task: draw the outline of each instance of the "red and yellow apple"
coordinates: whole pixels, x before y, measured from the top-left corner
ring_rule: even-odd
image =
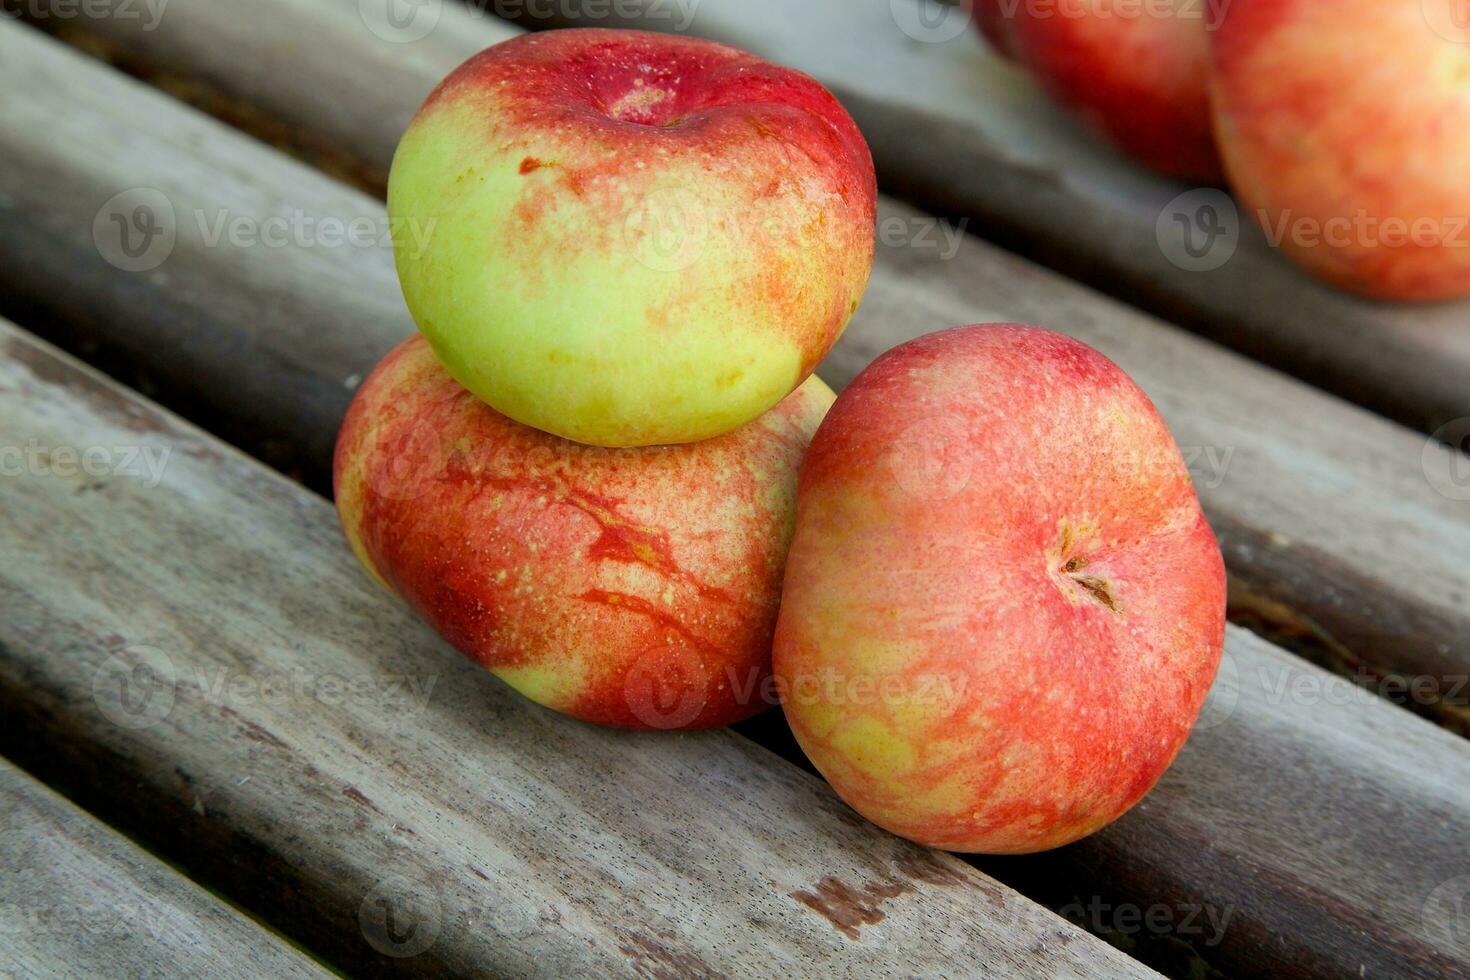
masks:
[[[1190,732],[1216,671],[1224,640],[1225,580],[1220,550],[1201,512],[1184,460],[1151,402],[1120,368],[1086,345],[1034,326],[990,325],[958,328],[921,337],[881,356],[843,392],[823,422],[801,467],[796,523],[775,639],[774,671],[784,710],[803,749],[840,795],[860,813],[898,835],[949,850],[992,853],[1030,852],[1066,844],[1101,828],[1137,802],[1166,770]]]
[[[1260,216],[1269,239],[1319,277],[1349,290],[1381,299],[1430,300],[1470,294],[1470,30],[1461,0],[1271,0],[1267,2],[1236,0],[1211,38],[1213,93],[1217,133],[1227,172],[1238,195]]]
[[[1161,173],[1198,181],[1217,181],[1221,171],[1212,136],[1208,96],[1207,20],[1216,4],[1209,0],[971,0],[977,26],[999,52],[1027,69],[1057,102],[1074,110],[1124,151]]]
[[[422,106],[396,150],[387,202],[397,235],[396,262],[405,298],[418,326],[457,381],[515,421],[584,443],[620,447],[689,442],[731,432],[773,407],[807,378],[855,312],[871,271],[876,213],[875,177],[867,145],[849,116],[830,93],[809,77],[715,42],[630,31],[570,30],[525,35],[484,50],[449,75]]]
[[[454,645],[530,699],[589,722],[632,728],[700,728],[731,724],[770,706],[770,652],[786,550],[792,532],[797,468],[811,436],[834,396],[814,375],[765,415],[725,436],[689,445],[617,449],[583,446],[522,425],[493,410],[456,382],[420,336],[395,349],[361,386],[340,431],[334,470],[337,504],[346,535],[361,561]]]

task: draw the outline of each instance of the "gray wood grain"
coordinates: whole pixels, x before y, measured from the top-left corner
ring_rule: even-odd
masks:
[[[901,841],[856,818],[820,781],[726,730],[674,737],[594,728],[533,705],[453,651],[356,566],[329,503],[15,329],[0,323],[0,408],[8,468],[0,486],[0,721],[16,760],[53,774],[76,797],[311,948],[351,969],[475,975],[854,975],[966,973],[1005,976],[1146,976],[1150,971],[954,858]]]
[[[904,843],[861,821],[816,780],[726,731],[666,738],[591,728],[531,705],[454,653],[357,569],[325,502],[7,325],[0,325],[0,418],[6,419],[6,477],[0,483],[0,719],[6,746],[35,770],[54,773],[74,796],[332,960],[357,968],[556,973],[972,973],[992,975],[1132,975],[1138,968],[954,859]],[[1067,886],[1102,927],[1139,928],[1192,943],[1224,968],[1252,975],[1436,977],[1470,971],[1463,900],[1470,896],[1470,749],[1460,740],[1232,627],[1223,668],[1196,733],[1153,794],[1107,831],[1036,861]],[[13,447],[35,452],[18,472]]]
[[[324,977],[332,975],[278,938],[9,763],[0,758],[0,924],[0,974],[22,977]]]
[[[1218,719],[1196,734],[1176,767],[1147,804],[1105,833],[1036,863],[1113,910],[1167,906],[1164,934],[1206,945],[1212,938],[1187,906],[1203,903],[1230,922],[1206,955],[1241,973],[1431,975],[1465,969],[1446,897],[1466,872],[1465,747],[1439,732],[1232,629],[1228,666],[1210,704]],[[944,322],[1000,316],[1055,320],[1119,358],[1159,400],[1183,441],[1236,449],[1231,499],[1204,487],[1218,524],[1221,499],[1238,500],[1275,551],[1302,559],[1302,581],[1340,597],[1340,568],[1322,572],[1290,521],[1337,529],[1310,542],[1313,549],[1361,547],[1343,540],[1342,526],[1370,536],[1378,552],[1363,568],[1386,562],[1417,590],[1429,584],[1416,559],[1455,574],[1431,546],[1458,540],[1451,512],[1416,488],[1411,453],[1418,441],[1387,425],[971,241],[947,261],[936,249],[886,248],[865,309],[824,371],[836,381],[846,380],[880,348]],[[46,171],[86,201],[101,201],[132,183],[165,186],[178,212],[207,207],[256,216],[294,205],[315,214],[378,215],[380,206],[54,46],[0,32],[6,63],[58,93],[54,120],[11,113],[0,125],[31,158],[6,191],[55,221],[48,237],[13,219],[0,233],[55,248],[70,261],[63,277],[32,262],[26,267],[71,298],[107,297],[126,276],[98,262],[88,233],[90,213],[67,210],[70,197],[53,195],[48,210],[32,187]],[[344,406],[354,376],[409,329],[382,249],[206,247],[182,233],[158,283],[141,273],[144,310],[112,305],[109,334],[130,338],[144,362],[169,363],[143,339],[195,341],[181,365],[189,387],[257,385],[301,444],[325,443],[335,422],[290,413],[298,384]],[[213,610],[165,613],[105,565],[99,588],[121,588],[118,616],[141,602],[142,614],[215,644]],[[837,876],[849,890],[812,881],[797,890],[860,913],[859,881],[885,881],[871,869]],[[65,144],[43,151],[36,133],[49,127],[89,146],[108,163],[79,167]],[[262,643],[290,643],[290,623],[316,624],[317,609],[293,586],[285,625]],[[352,61],[346,39],[320,31],[315,38],[323,60]],[[300,375],[272,375],[241,352],[304,365]],[[325,601],[352,623],[370,614],[332,593]],[[252,817],[301,806],[286,793]],[[41,705],[27,710],[33,728],[54,732]],[[1394,596],[1375,571],[1364,594]],[[705,778],[724,780],[731,764],[722,755]],[[657,836],[646,814],[626,833]],[[246,565],[269,577],[272,560],[257,556]],[[63,753],[67,740],[54,737],[36,752]],[[376,637],[395,633],[371,618],[363,627]],[[909,220],[923,217],[890,204],[884,214]],[[209,509],[232,514],[238,504],[214,499]],[[213,765],[203,750],[184,771]],[[132,632],[113,629],[96,633],[135,642]],[[1395,605],[1412,621],[1417,597]],[[344,323],[338,303],[364,313]],[[15,704],[37,704],[12,684]],[[359,790],[382,806],[378,785]],[[571,752],[572,737],[558,734],[554,744]],[[151,765],[166,768],[169,754],[161,749]],[[7,260],[25,261],[26,251],[11,247]],[[1275,432],[1282,418],[1292,419],[1291,433]],[[503,713],[485,723],[506,729]]]
[[[1426,432],[1470,414],[1470,302],[1398,305],[1361,300],[1316,282],[1269,246],[1253,215],[1240,207],[1237,249],[1220,268],[1189,272],[1170,262],[1155,232],[1160,216],[1179,195],[1197,188],[1152,174],[1121,156],[1048,101],[1030,79],[984,45],[960,8],[928,0],[852,3],[845,0],[708,0],[680,5],[668,0],[637,0],[609,5],[597,0],[568,0],[543,7],[500,5],[532,27],[587,25],[590,12],[608,11],[597,23],[689,32],[740,46],[815,74],[839,94],[869,138],[884,188],[929,209],[973,218],[973,230],[1229,346]]]
[[[234,441],[323,488],[333,433],[357,380],[412,327],[399,295],[388,247],[333,246],[308,229],[279,246],[208,239],[221,220],[362,220],[384,227],[381,205],[14,25],[3,35],[7,78],[48,78],[33,98],[0,105],[0,131],[16,161],[0,175],[0,254],[13,274],[0,283],[23,306],[41,307],[66,325],[50,333]],[[1237,609],[1284,633],[1304,635],[1345,670],[1373,678],[1404,675],[1420,686],[1410,706],[1470,729],[1470,565],[1470,501],[1453,498],[1452,465],[1470,466],[1461,455],[965,236],[949,239],[930,217],[885,200],[876,269],[865,304],[820,373],[839,388],[882,349],[942,326],[986,320],[1026,320],[1066,331],[1112,356],[1149,391],[1190,456],[1203,501],[1227,555]],[[199,72],[288,116],[297,127],[362,150],[384,168],[405,118],[466,49],[504,37],[505,25],[450,4],[439,6],[434,32],[415,42],[388,42],[365,26],[354,0],[260,0],[248,9],[228,0],[197,0],[168,11],[151,32],[129,21],[107,21],[117,42],[177,73]],[[99,208],[117,193],[140,186],[163,193],[179,232],[170,255],[152,272],[122,273],[101,258],[93,232]],[[310,24],[314,56],[281,69],[270,52],[301,34],[297,24]],[[374,110],[367,124],[347,107],[365,92]],[[233,57],[216,59],[212,34],[227,38]]]

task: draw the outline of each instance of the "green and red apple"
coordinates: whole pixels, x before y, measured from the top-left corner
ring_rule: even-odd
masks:
[[[395,260],[406,301],[422,333],[458,382],[510,419],[583,443],[616,447],[689,442],[729,433],[776,405],[808,377],[855,312],[872,268],[876,205],[875,177],[868,149],[853,121],[833,96],[810,77],[721,44],[644,32],[572,29],[525,35],[484,50],[449,75],[423,105],[396,150],[388,188],[389,213],[400,234]]]
[[[585,446],[524,426],[491,408],[455,381],[422,337],[414,337],[389,354],[358,391],[338,438],[334,470],[337,504],[347,537],[362,563],[455,646],[529,698],[577,718],[606,725],[647,729],[702,728],[731,724],[769,707],[771,646],[787,546],[793,530],[797,468],[809,441],[834,396],[814,375],[759,419],[723,436],[689,445],[615,449]]]
[[[1261,218],[1269,238],[1314,274],[1343,288],[1375,298],[1427,301],[1470,294],[1470,26],[1461,0],[1235,0],[1211,40],[1214,111],[1221,152],[1234,190]]]
[[[784,709],[802,749],[841,796],[861,814],[896,834],[933,846],[964,852],[1017,853],[1057,847],[1096,831],[1128,810],[1153,786],[1185,742],[1216,672],[1224,641],[1225,579],[1220,550],[1202,514],[1181,454],[1151,402],[1120,368],[1086,345],[1034,326],[992,325],[958,328],[922,337],[882,355],[845,390],[822,423],[801,466],[796,523],[775,639],[774,670]]]
[[[1028,70],[1053,99],[1077,113],[1117,146],[1146,165],[1165,174],[1198,181],[1218,181],[1221,169],[1212,134],[1208,92],[1208,29],[1217,4],[1211,0],[970,0],[978,27],[999,52]]]

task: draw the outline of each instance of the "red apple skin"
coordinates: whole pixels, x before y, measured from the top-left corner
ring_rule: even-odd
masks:
[[[815,376],[754,423],[714,440],[678,446],[613,449],[583,446],[521,425],[496,412],[454,381],[420,336],[393,350],[362,385],[343,423],[335,453],[334,479],[338,509],[348,539],[364,564],[457,648],[534,700],[587,722],[634,729],[718,727],[751,716],[771,705],[770,650],[785,554],[792,530],[797,466],[833,395]]]
[[[394,254],[407,306],[452,374],[489,404],[518,421],[583,443],[619,447],[691,442],[732,431],[774,406],[810,375],[856,311],[872,270],[877,188],[868,145],[838,100],[811,77],[716,42],[640,31],[577,29],[526,34],[486,49],[453,71],[425,101],[399,144],[388,185],[388,212],[401,228]]]
[[[1208,94],[1207,3],[1179,0],[1161,8],[1158,3],[1133,4],[1123,0],[972,0],[974,18],[981,32],[1000,53],[1027,69],[1055,101],[1074,110],[1118,147],[1152,169],[1171,176],[1213,184],[1221,179],[1221,168],[1212,133]]]
[[[1183,745],[1215,675],[1224,641],[1225,577],[1219,547],[1203,516],[1182,457],[1153,405],[1120,368],[1086,345],[1037,327],[1006,324],[962,327],[920,337],[881,356],[844,391],[820,427],[801,469],[796,533],[790,552],[773,656],[777,687],[794,733],[811,760],[849,805],[881,827],[921,843],[963,852],[1022,853],[1057,847],[1090,834],[1123,814],[1152,787]]]
[[[1454,25],[1454,0],[1346,0],[1327,4],[1297,0],[1261,0],[1233,3],[1211,41],[1216,128],[1229,177],[1239,196],[1261,219],[1269,234],[1287,253],[1320,278],[1350,291],[1380,299],[1431,300],[1470,295],[1470,43],[1470,32],[1457,43],[1432,25]]]

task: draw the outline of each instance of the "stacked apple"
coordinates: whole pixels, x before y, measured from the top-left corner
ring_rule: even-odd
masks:
[[[872,266],[877,191],[866,143],[835,99],[811,79],[719,44],[640,33],[588,30],[529,35],[481,52],[449,76],[419,111],[396,153],[388,190],[391,219],[418,229],[396,253],[400,280],[421,334],[394,350],[362,385],[342,427],[335,464],[338,512],[361,562],[457,647],[534,701],[586,721],[639,730],[725,726],[781,701],[802,746],[845,798],[875,822],[918,840],[963,850],[1024,851],[1064,844],[1114,819],[1148,790],[1183,744],[1217,666],[1223,634],[1223,569],[1176,446],[1147,399],[1118,368],[1087,347],[1039,328],[991,325],[934,333],[884,355],[838,398],[812,373],[856,309]]]
[[[1023,0],[971,0],[979,28],[1000,52],[1032,71],[1047,90],[1139,160],[1169,175],[1210,182],[1222,173],[1265,229],[1269,240],[1313,274],[1342,288],[1380,299],[1429,300],[1470,295],[1470,102],[1470,23],[1463,0]]]

